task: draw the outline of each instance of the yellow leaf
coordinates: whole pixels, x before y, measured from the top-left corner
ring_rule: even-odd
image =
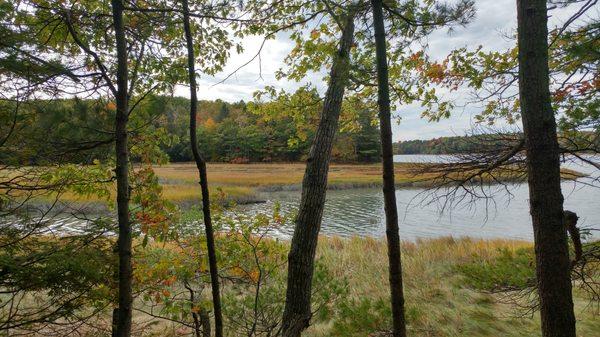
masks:
[[[311,37],[312,39],[316,39],[320,37],[320,32],[318,30],[314,29],[311,32]]]

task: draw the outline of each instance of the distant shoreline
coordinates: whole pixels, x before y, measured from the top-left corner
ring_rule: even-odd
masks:
[[[260,193],[287,191],[293,192],[301,190],[305,166],[305,162],[295,162],[291,163],[251,163],[241,164],[219,163],[208,163],[208,180],[213,201],[226,203],[247,204],[265,202]],[[173,202],[184,205],[199,199],[200,191],[195,164],[191,163],[174,163],[165,165],[160,165],[153,167],[163,189],[162,193],[164,198]],[[379,163],[346,164],[332,163],[329,170],[328,190],[340,190],[366,188],[381,188],[381,167]],[[414,170],[416,166],[429,165],[426,163],[395,163],[396,187],[400,189],[417,188],[426,188],[434,186],[436,175],[431,173],[421,174],[416,174]],[[70,202],[92,203],[96,202],[106,204],[106,200],[90,198],[83,198],[74,194],[66,193],[60,199]],[[501,173],[496,176],[499,181],[483,178],[487,182],[519,183],[524,182],[523,176],[505,176]],[[564,170],[564,178],[570,180],[583,176],[574,170]]]

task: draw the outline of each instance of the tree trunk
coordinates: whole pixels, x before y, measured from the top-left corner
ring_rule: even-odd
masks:
[[[194,324],[194,331],[195,337],[202,337],[205,331],[210,330],[210,326],[202,328],[203,321],[201,321],[201,313],[204,313],[204,310],[197,312],[193,309],[199,304],[196,300],[194,291],[187,281],[184,281],[184,286],[188,291],[190,295],[190,301],[192,308],[192,317]],[[210,333],[207,335],[210,337]],[[210,325],[210,319],[209,322]]]
[[[201,311],[198,315],[200,319],[200,324],[202,327],[202,337],[211,337],[211,331],[210,318],[208,312],[204,311]]]
[[[132,315],[132,241],[131,226],[129,216],[129,195],[128,168],[129,160],[127,127],[129,111],[128,104],[128,81],[127,50],[123,17],[123,5],[122,0],[112,0],[112,12],[114,24],[117,62],[116,84],[117,82],[115,133],[115,140],[117,193],[118,233],[119,275],[118,314],[116,337],[129,337],[131,333]]]
[[[217,263],[214,238],[214,233],[212,225],[212,220],[210,212],[210,203],[207,176],[206,163],[199,151],[197,142],[196,129],[196,121],[198,101],[196,91],[197,89],[195,67],[195,57],[194,48],[189,16],[188,0],[182,0],[184,19],[184,26],[187,49],[188,72],[189,76],[190,92],[190,126],[189,126],[191,150],[198,170],[199,178],[199,182],[201,186],[203,218],[205,226],[211,283],[215,325],[215,337],[223,337],[223,324]]]
[[[372,0],[373,20],[375,38],[378,81],[378,99],[382,156],[384,205],[386,220],[386,234],[388,251],[389,273],[393,322],[393,337],[406,337],[406,332],[401,257],[398,217],[395,190],[395,184],[390,105],[385,31],[381,0]]]
[[[542,336],[547,337],[576,337],[570,274],[570,266],[566,232],[563,223],[563,198],[560,185],[560,167],[555,116],[552,109],[549,90],[547,9],[545,0],[517,0],[519,61],[519,90],[521,109],[527,154],[527,161],[530,207],[533,225],[536,257],[536,271],[542,326]]]
[[[563,221],[568,233],[571,238],[573,244],[575,256],[573,260],[571,260],[571,269],[582,259],[583,255],[583,249],[581,240],[581,236],[577,223],[579,218],[575,212],[564,210]]]
[[[349,74],[350,60],[350,50],[353,43],[354,27],[354,15],[348,15],[343,30],[338,51],[334,58],[327,91],[320,120],[307,161],[307,164],[302,184],[302,194],[290,250],[288,257],[288,274],[286,300],[282,323],[283,337],[298,337],[304,329],[308,327],[311,317],[311,292],[315,253],[320,229],[326,193],[328,170],[334,138],[338,128],[338,123],[343,97]]]
[[[117,337],[117,333],[118,329],[117,330],[118,324],[119,310],[118,308],[114,308],[112,314],[112,325],[111,330],[112,328],[111,337]]]

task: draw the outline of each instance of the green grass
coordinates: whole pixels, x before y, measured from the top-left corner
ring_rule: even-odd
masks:
[[[532,247],[526,247],[515,250],[503,248],[499,248],[496,256],[492,258],[474,256],[471,261],[457,265],[456,270],[465,277],[465,284],[472,288],[487,291],[493,291],[505,289],[523,289],[531,286],[535,284],[534,260],[535,258]]]

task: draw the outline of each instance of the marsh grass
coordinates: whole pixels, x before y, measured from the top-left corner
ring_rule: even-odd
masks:
[[[278,189],[284,187],[299,187],[302,181],[305,169],[305,163],[261,163],[243,164],[209,163],[207,167],[209,184],[215,188],[220,188],[234,198],[238,197],[247,198],[258,191]],[[328,176],[328,188],[333,189],[356,188],[372,187],[381,185],[381,165],[377,164],[331,164]],[[154,167],[155,171],[164,187],[165,196],[171,196],[177,200],[195,196],[192,186],[197,185],[198,178],[195,165],[191,163],[178,163],[159,166]],[[428,164],[395,163],[395,177],[397,185],[426,187],[432,184],[436,175],[432,173],[424,174],[417,174],[416,166]],[[507,181],[513,181],[523,177],[511,176],[515,173],[508,172],[499,174],[500,179]],[[580,176],[576,172],[563,170],[563,179],[573,179]],[[490,183],[494,180],[489,178]]]
[[[305,163],[276,163],[270,164],[263,163],[241,164],[209,163],[207,168],[209,183],[219,186],[233,185],[258,188],[276,185],[300,185],[305,169]],[[329,185],[345,184],[368,185],[381,183],[381,169],[379,164],[331,164],[329,171]],[[155,167],[155,171],[162,181],[168,182],[193,183],[197,182],[197,173],[194,165],[187,163],[179,163]],[[415,176],[411,173],[409,164],[396,164],[396,174],[399,179],[416,181],[425,178]]]
[[[416,337],[452,337],[456,336],[483,337],[523,337],[540,336],[539,316],[522,316],[516,308],[503,302],[497,295],[484,291],[496,282],[508,280],[520,280],[519,275],[530,275],[533,266],[527,262],[531,257],[532,243],[524,241],[504,240],[487,240],[445,237],[441,238],[403,242],[402,253],[406,315],[409,335]],[[318,313],[313,320],[313,324],[303,335],[309,337],[366,337],[384,336],[391,326],[387,266],[387,250],[385,240],[372,238],[322,236],[320,240],[317,253],[318,263],[326,268],[328,277],[335,281],[344,280],[345,289],[342,296],[334,296],[325,313]],[[166,321],[135,311],[136,335],[171,337],[189,335],[189,330],[176,323]],[[596,337],[600,327],[600,321],[596,307],[592,305],[575,290],[575,310],[577,318],[578,337]],[[178,244],[154,242],[147,249],[158,249],[169,254],[162,253],[160,265],[148,265],[153,270],[170,270],[179,258],[189,258]],[[278,284],[270,285],[280,293],[272,298],[283,301],[286,277],[276,278]],[[285,256],[289,242],[273,239],[267,239],[268,243]],[[240,287],[234,288],[225,281],[222,293],[243,299]],[[98,318],[108,332],[111,312],[109,310]],[[226,331],[230,337],[242,335],[230,326]],[[100,333],[92,333],[84,336],[106,336]],[[236,254],[234,250],[225,252],[223,258],[228,254]],[[224,240],[232,240],[225,235],[218,237]],[[286,275],[283,268],[280,275]]]
[[[207,167],[209,184],[212,195],[216,195],[221,200],[240,204],[258,202],[262,201],[260,191],[289,190],[296,190],[300,188],[305,169],[305,163],[297,163],[255,163],[247,164],[209,163]],[[200,197],[200,191],[196,166],[192,163],[176,163],[164,165],[154,166],[154,170],[163,189],[163,196],[168,200],[178,203],[188,203]],[[328,182],[328,189],[344,189],[374,187],[381,186],[381,165],[377,164],[332,164],[329,169]],[[428,164],[395,163],[395,179],[398,187],[429,187],[436,183],[436,173],[414,173],[419,171],[418,167]],[[84,196],[78,195],[68,191],[60,195],[60,199],[66,201],[106,203],[114,199],[114,192],[112,188],[110,195],[101,197],[90,194]],[[512,181],[522,180],[522,176],[509,171],[495,175],[499,179],[505,181]],[[581,176],[573,171],[563,170],[563,179],[574,179]],[[56,197],[52,192],[41,198],[52,199]],[[483,181],[494,182],[491,177],[482,177]]]
[[[531,242],[499,239],[491,240],[446,237],[442,238],[403,242],[402,253],[406,315],[409,335],[417,337],[456,337],[460,336],[479,337],[523,337],[540,336],[539,315],[523,316],[519,308],[506,303],[500,296],[486,290],[497,282],[517,282],[528,278],[533,272],[533,266],[529,262],[533,246]],[[391,326],[391,315],[387,268],[387,250],[385,240],[366,237],[343,238],[335,236],[321,236],[317,253],[318,262],[326,268],[331,279],[345,280],[346,288],[342,296],[334,297],[325,312],[319,312],[313,317],[312,326],[302,335],[310,337],[373,337],[386,336]],[[575,307],[577,318],[578,337],[596,337],[600,327],[597,309],[575,290]],[[287,246],[288,242],[271,240],[273,244]],[[275,287],[284,292],[284,283]],[[232,290],[224,285],[224,294]],[[233,331],[229,331],[230,336],[239,336]],[[285,276],[278,281],[285,282]],[[283,293],[276,298],[283,299]]]
[[[534,266],[525,262],[531,255],[532,243],[523,241],[501,240],[486,240],[442,238],[403,243],[403,269],[408,329],[411,336],[540,336],[539,317],[522,317],[516,307],[505,304],[498,296],[482,290],[491,283],[508,281],[519,282],[531,275]],[[376,336],[377,330],[384,330],[392,325],[389,316],[389,294],[387,268],[387,252],[384,240],[368,238],[353,238],[323,237],[319,243],[318,256],[336,277],[345,277],[348,281],[349,296],[340,304],[337,314],[328,322],[319,323],[310,328],[308,336]],[[600,321],[594,308],[588,306],[588,301],[575,293],[575,304],[578,321],[578,336],[595,337],[600,329]],[[480,265],[485,260],[486,267],[478,268],[473,266]]]

